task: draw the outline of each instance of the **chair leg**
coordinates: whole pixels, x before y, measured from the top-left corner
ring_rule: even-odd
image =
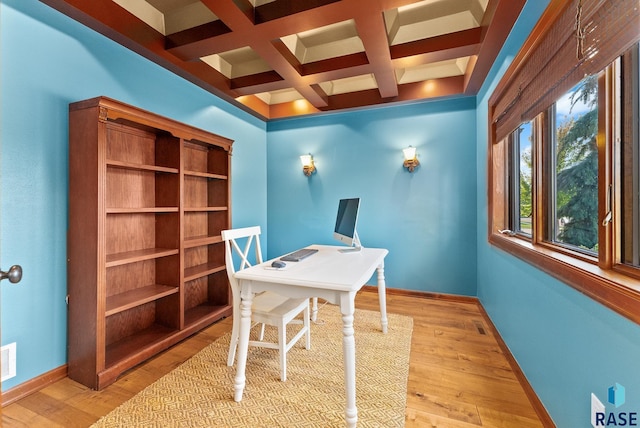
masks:
[[[229,347],[227,365],[232,367],[235,359],[235,355],[237,347],[239,332],[239,324],[240,320],[239,317],[234,314],[233,319],[231,338]]]
[[[259,336],[259,340],[261,341],[265,340],[264,339],[265,328],[266,324],[262,323],[260,332]]]
[[[306,329],[306,342],[305,349],[309,350],[311,346],[311,341],[310,320],[310,314],[309,305],[307,305],[304,311],[303,316],[303,320],[304,326]]]
[[[287,367],[286,363],[287,357],[286,358],[287,350],[286,323],[281,318],[278,328],[278,341],[280,357],[280,361],[281,381],[286,381],[286,375]]]

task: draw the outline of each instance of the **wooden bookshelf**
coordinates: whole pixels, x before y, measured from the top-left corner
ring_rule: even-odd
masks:
[[[69,377],[94,389],[100,389],[116,380],[121,373],[232,312],[230,291],[224,264],[224,248],[220,237],[221,231],[230,227],[230,140],[104,97],[100,97],[71,104],[69,112],[69,228],[68,232],[69,348]]]

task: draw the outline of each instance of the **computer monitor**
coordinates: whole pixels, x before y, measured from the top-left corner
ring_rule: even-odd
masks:
[[[341,199],[339,203],[333,237],[353,248],[345,249],[351,251],[356,251],[361,249],[361,244],[357,232],[356,227],[358,215],[360,199],[358,198],[352,198],[348,199]]]

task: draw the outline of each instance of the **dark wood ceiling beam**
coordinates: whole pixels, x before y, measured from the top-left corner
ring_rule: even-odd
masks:
[[[352,5],[351,12],[354,16],[356,26],[358,35],[362,41],[371,68],[378,86],[378,90],[382,99],[398,96],[398,91],[395,73],[392,65],[386,28],[381,10],[374,8],[363,7],[359,2],[351,0],[350,4]]]
[[[371,67],[368,64],[345,69],[338,69],[300,77],[301,81],[304,86],[309,86],[340,79],[372,73]],[[265,83],[260,85],[247,87],[235,86],[234,91],[240,95],[247,95],[256,93],[273,91],[292,87],[291,83],[285,80],[275,82]]]
[[[267,40],[257,40],[251,46],[280,76],[289,83],[289,87],[295,88],[304,98],[314,106],[318,108],[326,106],[326,99],[302,79],[296,68],[280,55],[277,49]]]
[[[259,85],[267,84],[271,84],[275,82],[279,82],[283,81],[282,77],[274,71],[265,71],[267,72],[258,73],[250,75],[232,78],[230,83],[231,89],[244,88],[255,87]]]
[[[362,52],[327,59],[303,64],[299,60],[279,38],[271,42],[274,47],[286,61],[294,67],[300,75],[307,76],[331,71],[347,69],[369,64],[366,54]]]
[[[463,47],[467,48],[472,47],[475,55],[481,46],[483,29],[480,27],[470,29],[437,36],[426,39],[414,41],[396,45],[390,47],[391,58],[395,59],[432,53],[442,51],[451,51],[455,49]]]
[[[206,56],[225,52],[245,46],[246,46],[246,35],[242,37],[232,32],[230,32],[213,37],[208,37],[186,41],[180,44],[174,43],[167,46],[167,51],[178,58],[183,61],[193,61]]]
[[[270,111],[270,106],[258,97],[251,95],[247,96],[239,97],[238,101],[240,104],[260,114],[268,119],[271,118]]]
[[[244,13],[244,11],[237,7],[237,6],[233,0],[201,0],[203,4],[209,8],[226,26],[232,30],[233,34],[236,34],[238,38],[245,38],[253,33],[255,36],[256,30],[251,18]],[[238,47],[247,45],[246,41],[244,44],[239,44]],[[201,55],[198,57],[205,56],[207,55]]]
[[[318,74],[338,70],[343,70],[352,69],[359,66],[369,65],[367,55],[363,52],[337,57],[336,57],[314,62],[302,64],[300,68],[300,73],[305,76]]]
[[[252,3],[248,0],[235,0],[234,2],[236,6],[249,20],[255,24],[255,9]]]
[[[319,94],[301,79],[301,77],[296,67],[283,57],[271,41],[274,39],[267,34],[260,35],[261,30],[256,27],[239,8],[238,9],[232,0],[201,0],[236,34],[241,35],[245,34],[245,45],[249,46],[283,79],[289,83],[289,86],[294,88],[306,99],[313,105],[319,108],[326,105],[326,99]]]
[[[370,90],[359,91],[356,93],[339,94],[330,96],[328,106],[321,110],[326,111],[350,108],[361,107],[369,105],[381,104],[384,100],[380,95],[379,91],[375,89],[368,89]]]
[[[303,66],[298,59],[294,54],[285,44],[281,39],[272,40],[272,44],[281,56],[301,75]]]
[[[396,101],[407,101],[427,99],[433,99],[462,94],[464,86],[464,75],[449,77],[399,85],[399,94]]]
[[[368,0],[365,6],[361,0],[277,0],[255,8],[249,0],[201,0],[220,20],[174,34],[166,37],[111,0],[39,0],[208,91],[261,118],[284,117],[279,115],[294,115],[383,103],[477,93],[523,7],[527,0],[489,0],[480,28],[389,47],[383,11],[415,3],[416,0]],[[358,34],[364,44],[365,52],[305,64],[301,64],[282,42],[280,38],[351,19],[355,20]],[[255,75],[229,79],[202,61],[201,57],[250,46],[273,70]],[[396,84],[395,69],[469,56],[466,75],[400,85]],[[328,96],[320,87],[319,83],[372,73],[380,89]],[[238,96],[294,87],[307,101],[270,106],[255,97],[243,97],[245,104],[235,101]],[[480,5],[472,5],[477,13]]]
[[[382,11],[398,8],[404,6],[410,5],[415,3],[420,0],[370,0],[371,2],[375,1],[375,7]]]
[[[216,70],[212,68],[207,64],[201,61],[186,63],[182,63],[180,67],[180,72],[174,71],[177,74],[201,87],[214,87],[229,97],[234,98],[239,95],[231,87],[231,80]]]
[[[76,0],[41,0],[42,2],[89,27],[120,44],[139,53],[141,47],[157,53],[164,50],[164,36],[132,14],[111,0],[96,0],[92,1]]]
[[[319,84],[313,84],[309,85],[310,89],[314,91],[317,95],[317,96],[323,100],[323,102],[322,106],[324,106],[328,105],[329,101],[329,97]]]
[[[437,62],[472,56],[477,54],[479,47],[478,45],[471,45],[467,46],[462,46],[455,48],[428,53],[398,58],[393,60],[393,63],[396,68],[406,68]]]
[[[464,93],[464,91],[468,86],[469,81],[471,77],[472,76],[478,61],[478,55],[474,55],[469,57],[469,60],[464,74],[465,78],[463,90]]]
[[[328,106],[320,110],[314,109],[310,104],[301,104],[294,102],[289,102],[271,105],[269,109],[269,119],[290,117],[300,115],[317,113],[319,111],[330,111],[351,108],[364,107],[383,103],[403,101],[411,101],[423,99],[434,99],[461,94],[464,82],[464,76],[456,76],[452,77],[432,80],[428,82],[421,82],[399,85],[399,95],[396,99],[390,100],[381,98],[378,91],[373,89],[350,94],[346,94],[334,95],[329,98]]]
[[[258,94],[265,92],[269,92],[292,88],[291,87],[291,84],[285,80],[281,79],[280,80],[268,82],[253,82],[238,80],[235,81],[234,88],[234,92],[241,96],[251,95]]]
[[[236,34],[236,29],[232,32],[215,37],[192,41],[188,44],[172,47],[168,50],[174,55],[185,61],[195,60],[204,56],[221,53],[248,45],[248,40],[259,37],[265,40],[275,40],[279,38],[350,19],[347,11],[342,7],[341,2],[335,2],[317,9],[306,10],[293,16],[288,16],[248,27],[243,27],[248,31],[242,31],[242,27]],[[235,13],[239,10],[231,0],[200,0],[228,26],[232,27],[225,17],[230,13]],[[252,21],[244,15],[248,22]],[[240,10],[241,15],[245,14]]]
[[[325,71],[319,71],[313,74],[305,75],[304,78],[308,84],[326,82],[330,81],[373,73],[372,65],[366,64],[355,66],[345,68],[333,69]]]
[[[482,44],[478,52],[478,57],[474,64],[473,70],[469,73],[465,82],[464,92],[467,94],[475,94],[479,91],[502,47],[525,4],[527,0],[489,0],[481,27],[483,29]]]
[[[192,38],[181,43],[173,43],[167,45],[167,51],[184,61],[193,61],[203,57],[228,51],[243,47],[248,45],[247,41],[251,36],[251,31],[254,27],[250,14],[245,14],[246,10],[241,9],[231,0],[202,0],[202,3],[210,9],[230,31],[213,37]]]
[[[40,0],[44,3],[142,56],[191,82],[231,102],[236,95],[230,87],[230,81],[223,75],[200,61],[186,64],[165,50],[165,37],[135,16],[111,0]]]
[[[359,53],[305,64],[301,64],[295,56],[281,40],[277,40],[272,43],[274,47],[282,56],[297,72],[301,77],[304,84],[310,86],[329,81],[349,77],[370,73],[371,69],[364,53]],[[282,81],[267,83],[263,83],[259,85],[248,84],[243,86],[234,81],[233,87],[239,93],[245,95],[278,90],[287,88],[288,82]]]
[[[273,119],[312,114],[321,112],[321,111],[310,104],[306,102],[293,101],[291,102],[281,103],[269,106],[269,118]]]
[[[320,110],[326,111],[368,106],[389,102],[410,101],[438,98],[460,94],[462,93],[464,81],[464,76],[454,76],[450,77],[430,80],[425,82],[419,82],[400,85],[398,87],[399,91],[398,96],[393,99],[386,99],[381,97],[378,91],[374,89],[345,94],[339,94],[330,96],[328,106]]]
[[[302,1],[298,0],[277,0],[257,7],[254,11],[255,15],[254,22],[258,24],[267,22],[307,11],[313,11],[313,9],[341,1],[339,0],[306,0]]]
[[[180,46],[184,46],[205,39],[213,38],[225,34],[232,32],[222,21],[218,20],[212,22],[165,36],[165,47],[169,49]]]

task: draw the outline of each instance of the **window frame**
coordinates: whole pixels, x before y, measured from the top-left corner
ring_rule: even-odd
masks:
[[[640,111],[640,46],[636,46],[629,54],[629,61],[624,66],[622,71],[623,75],[630,75],[638,77],[629,81],[623,82],[623,86],[616,89],[622,94],[636,94],[625,102],[625,119],[629,124],[629,128],[621,130],[623,140],[630,140],[631,144],[619,148],[619,160],[621,167],[621,175],[619,179],[621,190],[620,218],[621,218],[620,226],[622,230],[620,237],[621,241],[620,246],[626,251],[631,250],[632,265],[640,266],[640,197],[632,197],[640,192],[640,121],[639,117]],[[625,269],[629,268],[631,273],[637,275],[640,271],[629,265],[622,253],[620,262]],[[622,176],[629,166],[632,171],[630,183],[627,176]],[[631,241],[631,246],[626,246],[626,240]],[[627,202],[624,198],[628,198],[632,201]],[[628,132],[632,135],[623,135]],[[626,219],[628,214],[631,219]],[[629,189],[624,188],[629,185]]]
[[[620,106],[621,90],[619,80],[621,73],[621,61],[617,60],[598,75],[598,133],[597,137],[598,155],[598,254],[594,256],[557,243],[550,242],[548,229],[550,188],[548,181],[553,167],[545,148],[549,146],[552,119],[547,109],[532,120],[533,133],[532,158],[532,237],[511,232],[510,207],[510,164],[513,160],[511,135],[496,142],[495,123],[492,123],[492,100],[489,101],[488,176],[488,243],[529,263],[634,322],[640,324],[640,268],[623,264],[621,259],[622,231],[622,205],[621,183],[621,133],[619,112],[623,111]],[[531,47],[528,40],[521,52],[514,60],[515,65],[513,69],[517,69],[524,60]],[[536,28],[529,39],[534,40],[541,35],[535,31],[543,31],[546,24]],[[610,210],[612,214],[612,219],[606,226],[603,221]],[[501,92],[499,84],[494,94]],[[507,80],[510,68],[505,75]]]
[[[563,251],[593,262],[598,259],[598,252],[580,248],[575,245],[558,241],[556,237],[557,232],[556,227],[558,221],[557,208],[557,159],[555,155],[557,144],[557,100],[542,114],[543,152],[544,161],[548,167],[541,172],[544,185],[542,191],[545,196],[544,201],[547,216],[539,227],[545,232],[541,240],[553,247],[557,246]],[[603,71],[597,75],[598,81],[598,98],[606,93],[606,82],[600,80],[606,71]],[[598,189],[600,186],[600,179],[603,171],[598,163]],[[598,100],[598,117],[600,121],[602,106]],[[602,149],[601,144],[598,144],[598,162],[601,158],[600,153]],[[598,194],[598,211],[602,202]],[[607,125],[599,123],[598,130],[602,126]]]
[[[520,132],[521,127],[516,128],[507,138],[509,158],[508,176],[509,202],[508,206],[509,210],[508,216],[509,220],[509,225],[508,229],[524,239],[531,239],[532,234],[525,231],[522,227],[521,207],[522,199],[520,184],[522,174],[521,161],[522,132]],[[530,127],[533,134],[533,123],[531,122]],[[530,187],[532,187],[533,181],[533,174],[531,180]],[[533,153],[533,146],[530,151]],[[531,212],[530,217],[534,217]]]

